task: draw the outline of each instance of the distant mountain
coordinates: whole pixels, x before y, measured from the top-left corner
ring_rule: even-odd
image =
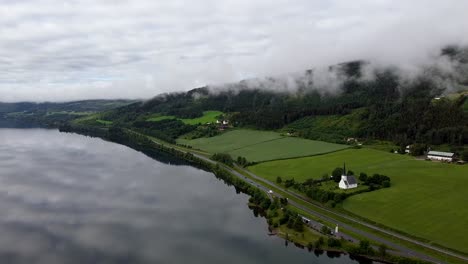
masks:
[[[0,127],[13,127],[58,126],[63,123],[89,114],[106,111],[127,105],[136,102],[135,100],[84,100],[79,101],[56,103],[51,102],[39,103],[28,102],[8,103],[4,103],[0,102]]]

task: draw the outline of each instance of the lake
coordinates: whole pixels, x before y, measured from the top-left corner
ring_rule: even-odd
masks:
[[[0,129],[0,263],[237,263],[358,263],[347,256],[317,255],[292,245],[286,246],[284,240],[274,236],[269,236],[265,219],[255,216],[247,206],[248,196],[236,193],[235,189],[216,179],[213,174],[187,165],[162,153],[160,159],[155,160],[124,146],[94,138],[42,129]]]

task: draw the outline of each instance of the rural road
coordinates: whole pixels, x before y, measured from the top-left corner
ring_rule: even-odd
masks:
[[[262,184],[262,183],[273,186],[278,189],[308,204],[310,208],[289,199],[289,204],[319,218],[338,225],[343,228],[350,231],[372,240],[379,242],[399,251],[407,256],[422,259],[434,263],[444,263],[439,260],[422,253],[420,253],[406,247],[377,236],[354,227],[329,216],[322,214],[311,209],[310,207],[315,207],[342,218],[388,235],[435,251],[441,253],[466,261],[468,261],[468,257],[463,256],[444,249],[439,248],[413,239],[397,233],[383,229],[374,225],[367,223],[344,214],[338,213],[328,209],[309,202],[306,198],[293,192],[287,190],[263,178],[256,175],[251,172],[240,167],[236,167],[246,173],[257,181],[255,181],[243,175],[237,171],[223,164],[214,161],[205,156],[178,148],[179,151],[192,154],[196,157],[213,164],[218,164],[228,171],[232,174],[242,179],[248,183],[268,193],[270,188]],[[275,196],[280,197],[284,197],[276,192]],[[152,140],[155,144],[162,144],[153,140]]]

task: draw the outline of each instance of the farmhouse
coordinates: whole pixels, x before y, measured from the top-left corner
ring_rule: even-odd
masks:
[[[357,182],[356,178],[352,175],[349,175],[348,177],[347,173],[345,165],[344,164],[343,173],[343,174],[339,183],[339,188],[342,189],[352,189],[357,187]]]
[[[443,161],[452,162],[454,158],[454,153],[447,152],[433,151],[429,151],[427,154],[427,158],[431,160]]]

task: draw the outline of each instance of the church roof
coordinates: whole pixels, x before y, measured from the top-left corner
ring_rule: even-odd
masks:
[[[347,180],[348,184],[352,185],[353,184],[357,184],[356,178],[355,177],[351,175],[352,176],[347,176]]]

